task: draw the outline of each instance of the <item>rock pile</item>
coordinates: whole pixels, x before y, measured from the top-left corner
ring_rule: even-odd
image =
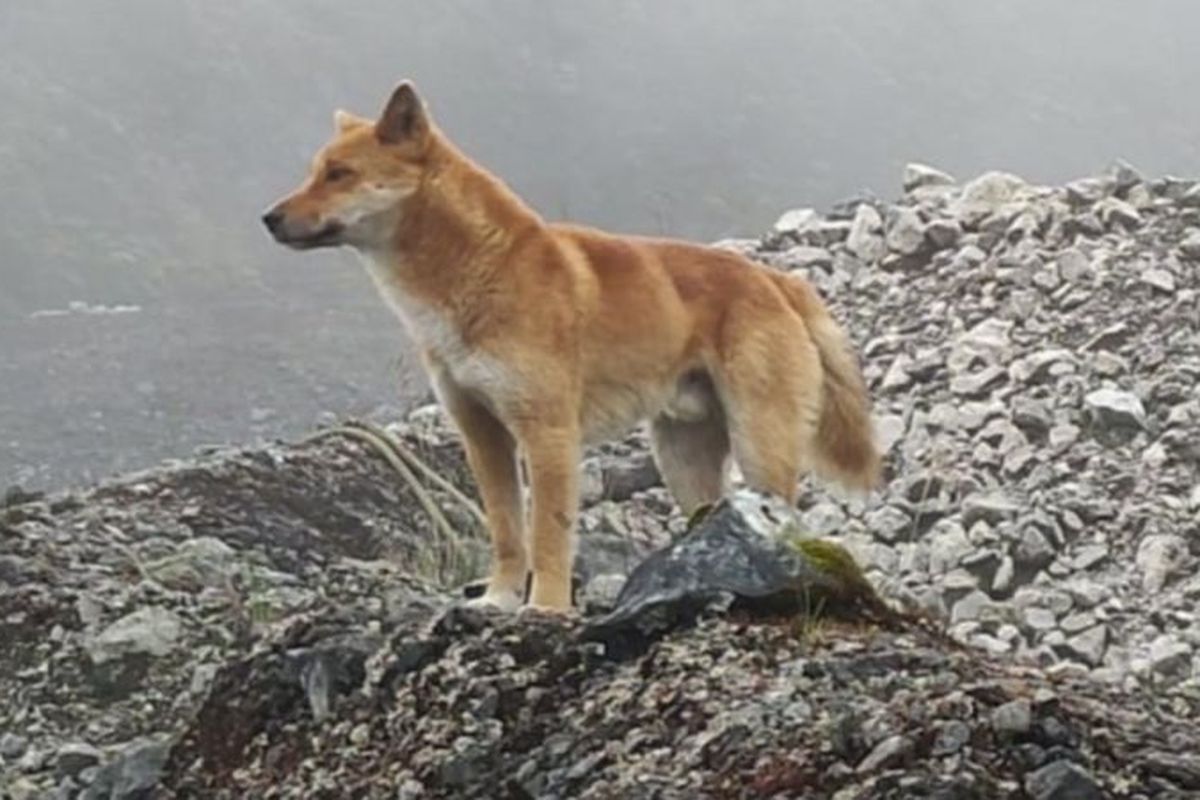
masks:
[[[1200,183],[1172,178],[1150,181],[1120,162],[1106,174],[1057,187],[1036,187],[1010,174],[988,173],[962,185],[936,169],[912,164],[904,173],[905,196],[893,205],[865,199],[848,202],[824,216],[808,210],[787,212],[763,241],[730,243],[764,261],[804,273],[820,287],[859,345],[876,405],[878,430],[889,452],[889,483],[865,504],[831,498],[820,488],[805,498],[810,529],[841,535],[886,593],[949,620],[953,635],[994,652],[1027,654],[1045,665],[1075,666],[1105,680],[1175,683],[1196,680],[1200,639],[1200,286]]]
[[[640,434],[591,452],[585,465],[578,582],[582,620],[496,617],[455,608],[449,589],[479,574],[482,544],[475,516],[448,490],[428,490],[462,540],[441,541],[413,491],[373,449],[341,436],[250,451],[227,449],[80,492],[38,498],[10,490],[0,514],[0,797],[825,797],[1184,797],[1200,792],[1200,255],[1200,184],[1172,178],[1149,181],[1121,163],[1104,175],[1057,187],[1035,187],[1010,174],[989,173],[964,184],[929,166],[909,166],[898,203],[859,198],[824,213],[790,210],[762,240],[722,243],[778,267],[802,272],[818,285],[860,349],[888,459],[886,486],[865,500],[810,485],[800,501],[798,528],[845,545],[880,595],[925,623],[811,621],[728,601],[748,586],[775,586],[780,574],[761,562],[757,582],[695,583],[696,573],[630,574],[654,551],[707,553],[754,514],[718,514],[694,531],[669,501]],[[474,495],[457,443],[436,409],[421,409],[391,431],[461,491]],[[626,648],[614,636],[640,636]]]

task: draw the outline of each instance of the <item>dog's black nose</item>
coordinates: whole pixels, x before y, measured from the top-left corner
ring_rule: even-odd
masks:
[[[275,233],[281,224],[284,216],[282,211],[277,208],[272,208],[265,213],[262,217],[262,222],[270,232]]]

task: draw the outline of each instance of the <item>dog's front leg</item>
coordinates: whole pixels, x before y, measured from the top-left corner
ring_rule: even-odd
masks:
[[[435,386],[440,399],[449,412],[463,438],[469,465],[476,480],[483,503],[492,544],[491,572],[486,591],[478,602],[510,610],[518,608],[524,599],[528,567],[521,492],[515,440],[503,424],[475,398],[463,392],[443,375],[435,375]]]
[[[581,436],[577,423],[552,424],[544,418],[525,426],[519,435],[527,464],[531,495],[530,522],[533,578],[529,604],[532,608],[566,612],[571,606],[571,580],[574,549],[574,530],[577,511]]]

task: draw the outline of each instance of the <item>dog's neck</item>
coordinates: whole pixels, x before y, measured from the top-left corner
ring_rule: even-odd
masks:
[[[403,201],[404,205],[387,246],[388,253],[408,271],[432,270],[439,273],[439,280],[446,281],[447,272],[499,263],[516,239],[543,225],[541,218],[504,184],[472,161],[437,131],[430,146],[429,166],[418,190]]]
[[[359,251],[384,298],[410,323],[416,308],[432,307],[454,319],[459,311],[470,306],[476,293],[489,291],[501,270],[511,268],[511,259],[505,258],[518,240],[537,233],[545,226],[541,218],[504,184],[466,157],[438,133],[431,134],[438,138],[431,144],[430,163],[420,187],[404,200],[391,236],[384,246]]]

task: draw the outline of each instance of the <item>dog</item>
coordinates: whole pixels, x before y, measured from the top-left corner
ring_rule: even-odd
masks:
[[[666,485],[685,513],[721,498],[727,487],[731,456],[748,485],[795,502],[802,473],[810,471],[863,491],[877,483],[880,459],[872,431],[869,401],[856,356],[811,284],[724,250],[675,240],[615,235],[578,225],[547,222],[497,178],[469,158],[437,127],[412,82],[400,83],[375,121],[335,111],[335,135],[316,155],[303,184],[264,213],[263,223],[278,242],[296,250],[347,246],[358,252],[378,289],[419,348],[434,391],[459,431],[484,506],[491,539],[492,564],[483,603],[514,610],[523,606],[563,613],[570,609],[574,530],[582,449],[647,421],[655,460]],[[531,496],[527,516],[523,497],[522,456]]]

